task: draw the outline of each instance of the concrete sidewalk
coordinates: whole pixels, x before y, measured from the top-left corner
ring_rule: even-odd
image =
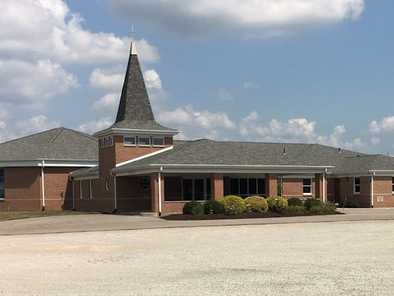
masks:
[[[13,235],[36,234],[59,233],[87,232],[102,231],[134,230],[147,229],[170,228],[197,227],[224,226],[253,225],[282,224],[299,223],[310,223],[331,222],[354,221],[389,220],[394,220],[394,208],[388,209],[343,209],[343,215],[315,216],[273,218],[243,219],[213,220],[189,221],[169,221],[154,217],[126,215],[116,215],[94,214],[63,216],[57,216],[0,222],[0,235]]]

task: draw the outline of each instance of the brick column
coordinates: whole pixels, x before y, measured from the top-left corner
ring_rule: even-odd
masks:
[[[315,174],[315,186],[314,197],[317,199],[321,199],[319,200],[323,201],[323,175],[321,174]]]
[[[211,178],[212,182],[212,198],[216,200],[224,196],[224,186],[223,175],[218,174],[214,174]]]
[[[266,194],[268,197],[273,196],[277,196],[278,193],[277,190],[278,183],[277,176],[268,174],[266,174]]]

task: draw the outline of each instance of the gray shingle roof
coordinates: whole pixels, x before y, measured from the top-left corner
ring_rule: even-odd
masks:
[[[61,127],[17,139],[0,144],[0,161],[6,161],[39,160],[43,159],[54,160],[76,160],[97,161],[98,157],[98,148],[97,139],[89,135],[69,129]]]
[[[175,131],[175,130],[165,127],[156,122],[152,110],[147,90],[145,84],[137,54],[130,54],[129,60],[123,86],[118,110],[115,122],[112,127],[113,128],[142,129],[147,130],[159,130],[157,131],[168,130]]]
[[[390,156],[382,155],[358,155],[360,156],[346,157],[339,163],[333,171],[336,174],[362,174],[370,172],[368,171],[381,170],[394,170],[394,158]]]
[[[358,155],[358,153],[346,150],[339,150],[335,148],[318,144],[274,143],[234,142],[230,142],[206,140],[197,140],[184,143],[176,146],[171,150],[157,155],[124,165],[117,170],[122,171],[126,171],[141,166],[145,166],[153,164],[166,165],[170,164],[191,165],[237,165],[241,166],[268,165],[301,166],[334,166],[339,163],[346,157]]]

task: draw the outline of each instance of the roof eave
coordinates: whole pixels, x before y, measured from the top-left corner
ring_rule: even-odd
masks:
[[[133,134],[138,134],[163,135],[169,135],[173,136],[177,135],[180,131],[170,129],[166,130],[145,129],[138,129],[118,128],[109,128],[98,132],[93,135],[96,137],[100,137],[105,136],[116,133],[117,134],[126,134],[124,135]]]

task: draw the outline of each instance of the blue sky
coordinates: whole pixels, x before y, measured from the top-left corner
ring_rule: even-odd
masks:
[[[377,153],[394,153],[394,76],[393,1],[333,0],[318,0],[307,6],[304,1],[283,1],[280,7],[273,0],[247,1],[236,0],[208,2],[203,0],[168,0],[165,5],[159,0],[104,0],[100,1],[50,0],[43,5],[41,0],[5,0],[3,4],[8,8],[23,5],[27,19],[42,14],[43,22],[33,25],[34,40],[27,42],[23,25],[12,18],[12,9],[0,9],[9,16],[1,18],[0,25],[21,29],[0,34],[0,64],[6,65],[0,71],[0,103],[4,111],[0,115],[0,139],[6,139],[58,125],[93,132],[111,123],[116,107],[127,57],[128,37],[136,40],[143,65],[156,115],[160,122],[183,131],[180,137],[267,141],[314,142]],[[9,90],[10,85],[17,85],[22,69],[30,69],[34,82],[27,79],[32,85],[27,91]],[[36,70],[39,61],[47,61],[42,67],[44,74]],[[54,28],[62,32],[60,46]],[[44,45],[53,33],[54,38],[48,46]]]

